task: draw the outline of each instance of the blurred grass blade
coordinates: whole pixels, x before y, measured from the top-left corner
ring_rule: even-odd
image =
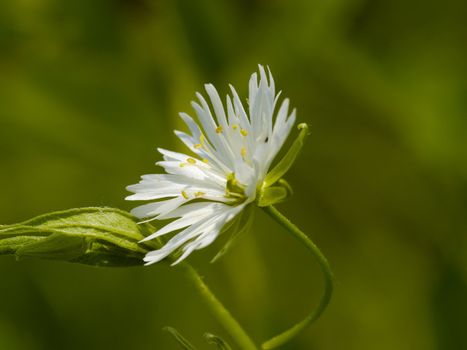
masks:
[[[216,345],[219,350],[232,350],[232,349],[228,343],[226,341],[219,337],[210,333],[205,333],[204,336],[207,342],[210,344]]]
[[[170,327],[166,327],[162,330],[169,332],[175,339],[183,349],[188,350],[196,350],[196,348],[186,339],[174,328]]]
[[[142,265],[142,259],[149,250],[157,248],[159,244],[152,242],[138,243],[141,239],[155,231],[150,224],[137,224],[137,220],[128,213],[115,208],[89,207],[56,212],[42,215],[19,224],[0,226],[0,255],[15,254],[17,258],[30,257],[65,261],[96,266],[121,266]]]

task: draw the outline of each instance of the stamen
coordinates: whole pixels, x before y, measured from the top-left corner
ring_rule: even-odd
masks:
[[[237,128],[239,127],[238,124],[233,124],[232,127],[233,130],[239,129]]]
[[[200,149],[202,146],[202,144],[198,143],[199,144],[195,144],[194,147],[196,149]]]
[[[189,164],[184,163],[180,163],[179,167],[180,166],[182,168],[186,166],[187,165]]]
[[[182,189],[181,193],[182,195],[185,199],[189,199],[189,198],[188,194],[184,191]]]
[[[234,197],[243,199],[244,197],[244,195],[234,192],[227,190],[226,191],[226,196],[229,197]]]
[[[245,158],[245,157],[247,153],[247,151],[245,147],[242,147],[241,149],[241,153],[240,151],[242,157]]]
[[[243,136],[245,137],[249,134],[248,133],[245,129],[241,129],[240,131]]]
[[[188,158],[187,161],[188,163],[192,164],[196,164],[196,160],[192,158]]]
[[[219,133],[217,134],[222,133],[223,130],[221,126],[218,126],[215,131],[217,132],[215,133]]]
[[[229,198],[238,198],[238,200],[243,200],[247,197],[245,197],[244,188],[237,180],[234,173],[230,173],[227,177],[226,192],[226,196]]]
[[[204,158],[203,157],[202,161],[207,164],[209,163],[208,159]]]
[[[197,191],[199,192],[195,192],[195,197],[200,197],[204,195],[205,195],[205,193],[201,191]]]

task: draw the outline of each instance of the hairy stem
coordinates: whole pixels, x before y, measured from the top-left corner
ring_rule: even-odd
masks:
[[[333,274],[326,258],[315,244],[296,226],[273,206],[262,207],[267,214],[268,214],[304,245],[314,256],[317,260],[323,273],[325,281],[325,287],[324,292],[318,305],[307,317],[287,330],[265,342],[261,345],[263,349],[273,349],[278,347],[289,341],[299,334],[301,331],[314,321],[318,319],[329,303],[333,290]]]

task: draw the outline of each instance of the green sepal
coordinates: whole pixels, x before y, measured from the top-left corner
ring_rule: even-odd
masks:
[[[276,184],[276,185],[264,188],[258,195],[257,204],[260,207],[264,207],[276,204],[284,201],[290,197],[294,193],[291,187],[285,179],[280,179]]]
[[[196,348],[173,327],[164,327],[163,330],[169,332],[182,348],[186,350],[196,350]]]
[[[220,337],[210,333],[206,333],[205,332],[204,337],[209,344],[211,344],[216,345],[219,350],[230,350],[232,349],[228,343]]]
[[[112,208],[92,207],[74,209],[42,215],[19,224],[11,225],[4,225],[0,227],[0,255],[15,254],[17,258],[30,257],[63,261],[98,266],[123,266],[142,265],[142,259],[147,252],[161,246],[156,242],[139,243],[139,241],[155,230],[150,224],[138,224],[137,219],[126,212]]]
[[[304,144],[305,139],[309,134],[309,128],[306,123],[302,123],[297,126],[300,131],[298,136],[290,148],[285,155],[279,162],[267,175],[264,181],[263,186],[265,188],[269,187],[274,184],[285,175],[286,172],[288,171],[295,161]]]

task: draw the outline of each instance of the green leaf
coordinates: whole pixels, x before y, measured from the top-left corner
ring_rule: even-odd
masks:
[[[24,256],[40,258],[46,258],[69,261],[79,258],[87,248],[85,238],[79,237],[71,237],[55,233],[33,244],[22,246],[16,252],[16,256]]]
[[[166,327],[162,330],[169,332],[175,339],[183,349],[188,350],[196,350],[196,348],[186,339],[174,328],[170,327]]]
[[[138,224],[136,219],[128,213],[115,208],[91,207],[74,209],[42,215],[19,224],[0,226],[0,255],[15,254],[18,258],[29,257],[58,260],[97,266],[121,266],[142,265],[142,259],[147,252],[161,246],[157,241],[140,243],[139,241],[155,230],[150,224]]]
[[[285,155],[279,162],[267,175],[264,182],[263,187],[265,188],[275,184],[278,180],[282,178],[284,174],[288,171],[295,161],[304,144],[305,139],[309,134],[309,128],[306,123],[302,123],[297,126],[300,131],[298,136],[288,151]]]
[[[231,348],[229,344],[224,340],[218,336],[209,333],[205,333],[204,336],[207,342],[210,344],[216,345],[219,350],[231,350]]]

